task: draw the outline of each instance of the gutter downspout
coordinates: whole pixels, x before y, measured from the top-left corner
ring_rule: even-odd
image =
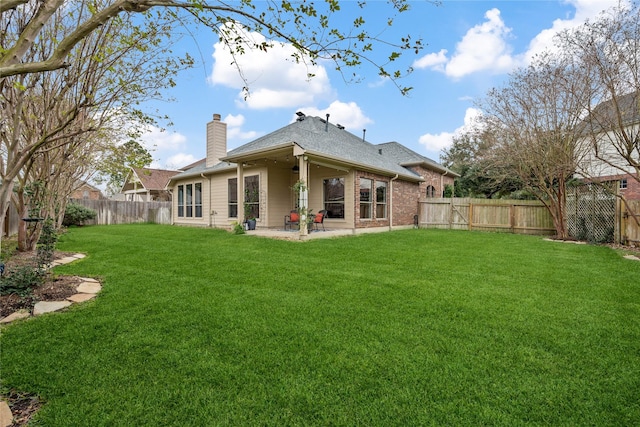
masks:
[[[391,232],[393,225],[393,182],[398,179],[399,175],[397,173],[390,181],[390,194],[389,221],[389,229]]]
[[[208,218],[209,216],[208,223],[208,227],[212,228],[212,222],[211,218],[213,214],[212,208],[211,187],[211,177],[209,176],[205,176],[202,172],[200,175],[203,179],[207,177],[208,182],[209,192],[209,203],[208,214],[209,212]]]

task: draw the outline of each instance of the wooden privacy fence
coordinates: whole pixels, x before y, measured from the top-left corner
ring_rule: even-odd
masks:
[[[640,216],[640,200],[634,200],[632,201],[626,201],[626,203],[620,203],[621,215],[620,214],[621,223],[620,227],[622,236],[621,237],[621,243],[633,246],[640,246],[640,227],[632,215]]]
[[[171,202],[154,202],[120,201],[104,199],[99,200],[83,199],[70,199],[69,202],[76,203],[96,211],[97,214],[95,220],[86,221],[85,224],[90,225],[109,225],[143,222],[162,224],[171,224]]]
[[[433,198],[421,200],[419,204],[419,226],[427,228],[435,228],[475,230],[529,234],[553,235],[555,231],[552,218],[548,211],[542,203],[537,201],[505,200],[458,198]]]

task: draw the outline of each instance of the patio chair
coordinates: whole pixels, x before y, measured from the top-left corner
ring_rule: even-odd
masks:
[[[299,227],[299,215],[297,211],[295,210],[291,210],[289,215],[285,215],[284,218],[284,227],[285,231],[288,229],[292,229],[292,226],[295,225]]]
[[[315,231],[316,230],[318,230],[318,225],[319,223],[322,227],[323,231],[326,231],[323,223],[324,219],[327,215],[327,210],[320,210],[315,216],[313,222]]]

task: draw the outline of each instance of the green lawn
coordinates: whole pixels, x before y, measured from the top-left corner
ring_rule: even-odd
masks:
[[[46,403],[36,418],[42,426],[86,426],[343,425],[347,426],[466,425],[640,425],[640,262],[626,260],[610,248],[547,242],[538,237],[429,230],[412,230],[300,243],[234,235],[217,230],[148,225],[73,228],[59,243],[59,249],[89,254],[84,260],[58,268],[55,272],[102,278],[104,287],[97,299],[62,312],[38,317],[2,329],[1,356],[2,386],[39,394]]]

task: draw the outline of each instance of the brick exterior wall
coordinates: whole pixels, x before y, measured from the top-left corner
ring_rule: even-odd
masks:
[[[640,182],[631,175],[622,176],[618,177],[618,180],[623,179],[627,179],[627,189],[620,189],[620,194],[624,196],[628,200],[640,200]]]
[[[421,189],[422,183],[417,183],[400,180],[396,180],[393,184],[393,226],[414,225],[414,216],[418,214],[418,201],[424,193]]]
[[[619,194],[627,200],[640,200],[640,182],[630,174],[622,174],[618,175],[614,175],[599,177],[595,180],[599,182],[606,182],[617,181],[619,186],[621,180],[626,179],[627,183],[627,188],[619,188]]]
[[[405,226],[414,224],[414,216],[418,214],[418,201],[426,196],[428,187],[433,186],[433,197],[442,197],[444,186],[453,183],[453,177],[443,176],[437,172],[420,167],[415,167],[411,169],[424,178],[424,182],[411,182],[398,179],[391,184],[391,177],[360,171],[356,171],[356,179],[354,187],[354,215],[356,228],[388,227],[390,213],[387,209],[387,218],[376,219],[375,198],[375,181],[386,182],[388,191],[393,187],[392,194],[387,195],[387,207],[389,208],[391,200],[393,200],[392,226]],[[372,179],[374,183],[374,190],[372,206],[372,219],[360,219],[360,178]]]

